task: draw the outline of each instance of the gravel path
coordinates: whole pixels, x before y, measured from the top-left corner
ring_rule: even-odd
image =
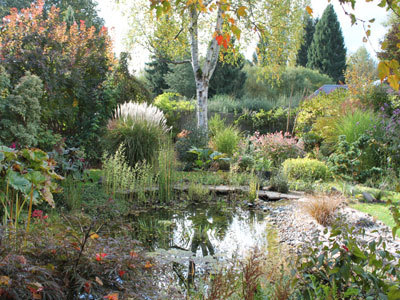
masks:
[[[324,234],[325,227],[317,223],[311,216],[307,214],[304,208],[304,203],[310,200],[306,196],[298,200],[286,201],[280,204],[279,201],[274,203],[262,201],[258,201],[258,207],[268,213],[271,223],[275,224],[278,231],[279,242],[284,243],[290,246],[298,252],[305,246],[309,246],[312,240],[317,238],[323,241],[327,240],[329,234]],[[378,240],[381,236],[386,243],[388,250],[400,257],[396,252],[400,251],[400,238],[393,240],[390,228],[380,221],[375,220],[372,216],[348,207],[345,203],[341,207],[336,214],[336,218],[339,219],[350,227],[354,227],[357,229],[364,229],[365,235],[358,235],[360,242],[369,242],[373,240]]]

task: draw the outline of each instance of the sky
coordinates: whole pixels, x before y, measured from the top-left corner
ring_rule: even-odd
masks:
[[[372,57],[376,58],[376,54],[380,49],[380,44],[387,30],[382,23],[387,20],[388,13],[383,9],[377,6],[380,1],[374,1],[367,3],[363,0],[358,0],[356,4],[354,13],[359,19],[368,20],[375,18],[375,22],[371,24],[371,35],[369,41],[366,43],[363,42],[364,30],[362,24],[351,25],[350,17],[345,15],[343,8],[337,0],[331,0],[333,4],[341,26],[348,54],[354,53],[360,46],[365,46]],[[97,0],[99,5],[99,14],[105,21],[106,25],[109,29],[114,42],[114,50],[117,55],[122,51],[126,51],[124,40],[128,30],[127,19],[119,9],[114,0]],[[149,61],[149,54],[143,49],[138,47],[131,51],[132,58],[132,68],[137,71],[143,70],[145,63]],[[311,0],[311,7],[313,10],[313,17],[320,17],[328,4],[328,0]],[[350,5],[345,7],[346,12],[352,12]],[[255,50],[249,49],[247,57]]]

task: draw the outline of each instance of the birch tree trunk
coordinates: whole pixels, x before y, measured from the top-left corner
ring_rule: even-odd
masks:
[[[192,66],[194,73],[196,86],[197,106],[197,126],[205,131],[208,131],[208,118],[207,114],[208,110],[207,106],[209,82],[217,65],[220,47],[220,46],[215,38],[212,39],[209,46],[204,63],[203,68],[200,67],[199,59],[198,32],[198,11],[195,5],[190,9],[190,30],[191,46]],[[218,7],[215,30],[216,34],[220,34],[222,30],[222,24],[223,20],[222,15],[223,11],[219,5]]]

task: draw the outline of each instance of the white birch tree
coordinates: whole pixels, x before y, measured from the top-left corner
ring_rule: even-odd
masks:
[[[169,63],[191,63],[195,77],[197,100],[197,121],[198,127],[207,130],[207,105],[209,84],[219,58],[221,49],[234,55],[250,45],[255,46],[256,42],[264,36],[275,43],[269,47],[277,53],[285,52],[290,61],[295,62],[295,54],[300,46],[303,29],[302,15],[305,11],[308,0],[173,0],[157,0],[145,1],[139,4],[140,0],[135,0],[136,4],[130,6],[128,12],[131,23],[131,45],[141,44],[158,56],[163,56]],[[285,25],[284,35],[276,26]],[[238,41],[237,46],[233,46],[231,37]],[[283,22],[277,22],[280,14]],[[270,65],[275,61],[268,61]]]

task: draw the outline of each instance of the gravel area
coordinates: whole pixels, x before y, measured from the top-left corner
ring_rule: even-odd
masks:
[[[323,241],[327,240],[331,228],[328,226],[328,234],[324,234],[325,227],[316,222],[314,218],[307,214],[304,208],[304,203],[310,200],[305,196],[297,200],[272,202],[260,201],[257,203],[257,207],[264,210],[267,213],[271,223],[275,225],[278,231],[279,242],[284,243],[288,245],[297,252],[301,252],[301,249],[305,246],[309,246],[312,241],[316,238]],[[372,216],[348,207],[344,202],[336,213],[336,219],[339,219],[344,224],[357,229],[364,229],[365,235],[358,235],[360,242],[369,242],[373,240],[378,240],[381,236],[386,243],[387,248],[390,252],[400,257],[400,238],[393,240],[390,228],[380,221],[375,220]]]

